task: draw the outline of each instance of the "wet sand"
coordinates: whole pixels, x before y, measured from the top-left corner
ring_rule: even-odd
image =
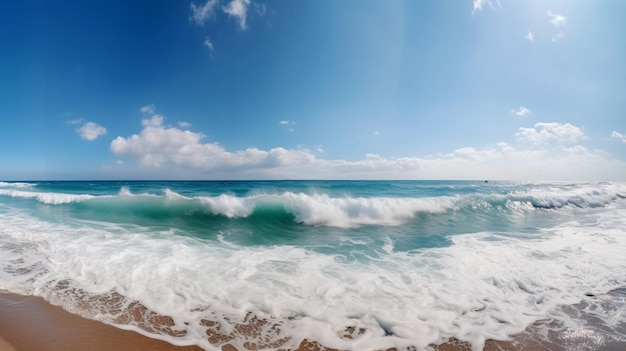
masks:
[[[4,340],[5,339],[0,338],[0,351],[16,351],[16,349],[10,344]]]
[[[86,319],[68,312],[59,307],[52,305],[38,297],[17,295],[0,291],[0,351],[54,351],[58,350],[75,351],[131,351],[142,350],[165,351],[197,351],[202,349],[195,346],[176,346],[160,340],[150,338],[138,333],[117,328],[97,321]],[[524,333],[515,337],[513,341],[501,341],[487,340],[484,351],[558,351],[566,349],[558,344],[546,343],[533,338],[531,334]],[[430,346],[437,351],[471,351],[469,344],[452,340],[443,344]],[[315,351],[320,350],[329,350],[314,342],[303,340],[297,350]],[[235,351],[235,348],[228,344],[221,348],[225,351]],[[212,335],[208,335],[209,341]]]
[[[59,307],[51,305],[41,298],[0,292],[0,351],[45,351],[49,350],[80,351],[132,351],[143,350],[166,351],[196,351],[201,349],[194,347],[178,347],[163,341],[146,337],[138,333],[113,327],[97,321],[85,319],[77,315],[72,314]]]
[[[192,346],[182,347],[173,345],[163,341],[146,337],[136,332],[124,330],[95,321],[86,319],[68,312],[59,307],[50,304],[41,298],[30,296],[23,296],[4,292],[0,292],[0,351],[45,351],[49,350],[84,351],[131,351],[142,350],[165,351],[196,351],[202,349]],[[528,348],[520,348],[511,343],[490,341],[484,350],[504,350],[509,351],[532,350]],[[462,343],[450,342],[442,345],[434,346],[436,351],[452,351],[469,350],[468,345]],[[316,343],[305,340],[300,345],[299,350],[318,350],[325,349]],[[225,351],[231,351],[236,349],[227,345],[221,348]]]

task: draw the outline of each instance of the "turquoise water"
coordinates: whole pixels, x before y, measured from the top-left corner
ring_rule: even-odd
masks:
[[[310,181],[140,182],[0,182],[0,289],[41,296],[73,312],[115,324],[130,304],[137,301],[156,313],[172,317],[177,338],[149,326],[151,320],[124,322],[146,334],[158,334],[176,344],[197,344],[209,350],[221,346],[207,342],[203,320],[212,320],[233,334],[248,313],[280,323],[282,332],[261,331],[262,339],[313,338],[329,346],[346,349],[369,349],[412,346],[422,347],[454,336],[479,348],[486,338],[506,338],[540,319],[567,319],[558,309],[626,286],[626,183],[527,183],[451,181]],[[363,330],[362,334],[349,339],[341,334],[348,326]],[[103,302],[113,295],[122,297],[122,305],[114,308]],[[620,309],[599,317],[610,325]],[[614,339],[625,338],[617,327],[607,334]]]

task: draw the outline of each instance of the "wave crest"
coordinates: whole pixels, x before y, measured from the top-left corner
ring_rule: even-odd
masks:
[[[0,181],[0,187],[4,187],[23,188],[29,188],[35,186],[35,184],[22,182],[8,182]]]
[[[54,193],[37,192],[16,190],[8,189],[0,189],[0,196],[7,196],[16,198],[20,198],[35,199],[41,203],[53,205],[66,204],[81,202],[92,199],[96,198],[96,196],[87,194],[76,194]]]
[[[287,220],[306,225],[345,228],[364,226],[398,226],[412,220],[421,214],[438,214],[461,211],[472,216],[485,214],[493,210],[504,211],[503,215],[532,211],[539,209],[558,210],[564,208],[591,208],[609,206],[626,199],[626,186],[622,184],[605,184],[590,186],[582,185],[573,187],[543,186],[533,186],[507,193],[495,191],[483,194],[447,195],[423,197],[369,197],[333,196],[323,193],[284,192],[280,193],[239,196],[224,194],[213,196],[185,196],[166,188],[160,195],[148,193],[133,194],[128,187],[122,187],[116,195],[97,195],[44,192],[0,187],[0,196],[31,199],[49,205],[68,205],[77,204],[96,213],[104,211],[125,216],[130,212],[135,216],[149,218],[186,219],[192,217],[206,222],[217,216],[229,219],[258,218]]]

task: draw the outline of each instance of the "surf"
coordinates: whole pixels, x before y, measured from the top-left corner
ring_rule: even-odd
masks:
[[[313,338],[324,345],[341,349],[423,348],[451,337],[471,343],[478,350],[487,338],[505,339],[542,320],[551,320],[541,328],[551,328],[557,322],[570,328],[584,328],[563,309],[581,303],[597,307],[600,295],[610,310],[593,309],[594,317],[609,327],[622,312],[618,293],[626,288],[624,252],[626,248],[626,184],[613,183],[407,182],[307,182],[62,182],[0,183],[0,289],[42,297],[75,313],[181,344],[197,344],[209,350],[219,349],[226,339],[241,346],[246,342],[288,348],[304,338]],[[237,334],[242,325],[256,328],[254,337]],[[622,338],[617,325],[609,335]]]
[[[282,332],[277,335],[269,329],[260,329],[260,340],[278,341],[306,337],[305,331],[319,330],[316,339],[328,347],[349,348],[356,342],[364,348],[414,346],[420,347],[452,337],[467,341],[478,347],[485,338],[504,338],[521,331],[534,321],[549,316],[566,318],[553,311],[559,306],[576,303],[624,286],[623,273],[626,267],[623,257],[626,243],[624,210],[593,214],[582,221],[571,221],[523,235],[487,231],[450,236],[448,246],[408,251],[395,251],[396,240],[389,238],[380,244],[380,255],[352,261],[340,250],[323,252],[293,245],[242,246],[227,240],[215,241],[177,235],[169,228],[159,229],[110,223],[67,220],[63,223],[43,221],[21,210],[2,208],[0,214],[3,225],[0,230],[1,270],[0,288],[27,294],[37,294],[76,313],[114,324],[124,321],[143,333],[156,333],[169,340],[202,345],[208,349],[219,348],[202,337],[210,328],[210,322],[219,324],[223,330],[235,331],[238,324],[249,323],[251,313],[258,319],[280,324]],[[154,315],[167,316],[174,322],[167,330],[155,323]],[[138,320],[126,318],[138,303],[147,310]],[[364,331],[350,339],[341,336],[346,327]],[[294,346],[285,341],[280,347]],[[355,244],[354,250],[364,252]]]

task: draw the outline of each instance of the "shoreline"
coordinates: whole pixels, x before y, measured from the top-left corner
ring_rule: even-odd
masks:
[[[185,346],[178,346],[162,340],[149,337],[135,331],[123,329],[71,313],[58,306],[52,305],[41,297],[20,295],[0,290],[0,351],[54,351],[58,350],[73,351],[133,351],[140,350],[163,351],[203,351],[201,347],[195,345]],[[613,351],[625,350],[626,342],[623,338],[613,340],[602,333],[603,326],[591,317],[583,314],[578,317],[588,322],[582,329],[551,331],[546,335],[541,331],[544,321],[538,321],[519,334],[515,335],[508,341],[487,340],[482,351],[564,351],[574,349]],[[435,351],[472,351],[471,346],[467,343],[453,339],[438,345],[428,345]],[[314,341],[303,339],[294,351],[339,351],[321,345]],[[242,349],[238,349],[227,343],[221,347],[221,351],[238,351],[283,349],[279,346],[251,344]],[[611,291],[608,295],[626,297],[626,288]],[[566,307],[581,311],[586,307],[582,303]],[[246,334],[254,335],[254,323],[249,325]],[[207,332],[208,341],[221,334],[211,334]],[[620,335],[624,335],[626,328],[620,331]],[[403,351],[393,349],[379,351]],[[254,320],[262,324],[263,320]]]
[[[83,351],[87,350],[110,351],[131,351],[140,350],[163,351],[202,351],[199,346],[177,346],[161,340],[148,337],[134,331],[121,329],[95,320],[91,320],[71,313],[36,296],[25,296],[0,290],[0,351],[43,351],[50,350]],[[528,338],[516,338],[512,341],[501,341],[487,340],[484,351],[532,351],[561,350],[548,347]],[[442,344],[430,346],[436,351],[470,351],[471,347],[466,343],[452,340]],[[310,351],[321,350],[334,350],[304,339],[296,350]],[[233,351],[238,350],[228,344],[221,347],[225,351]]]

